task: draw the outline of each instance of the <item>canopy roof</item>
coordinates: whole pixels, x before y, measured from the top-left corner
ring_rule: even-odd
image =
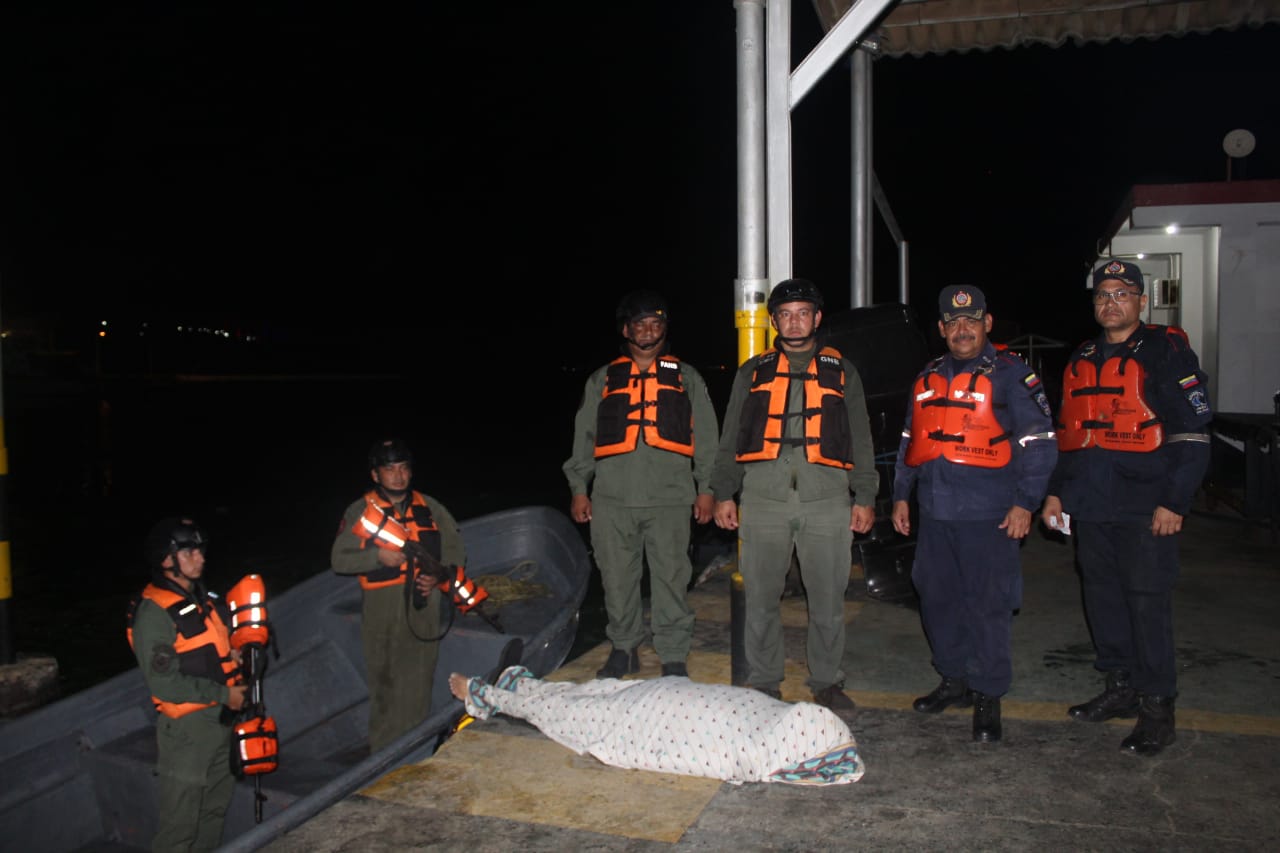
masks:
[[[900,0],[874,29],[880,34],[881,54],[894,57],[988,50],[1040,44],[1058,48],[1069,41],[1078,44],[1116,40],[1127,41],[1260,26],[1280,21],[1280,0],[1062,0]],[[825,29],[830,29],[851,6],[851,0],[812,0]]]

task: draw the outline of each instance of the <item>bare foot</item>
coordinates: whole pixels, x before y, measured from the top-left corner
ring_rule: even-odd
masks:
[[[452,673],[449,677],[449,684],[452,695],[456,698],[465,701],[467,694],[467,686],[469,679],[458,673]]]

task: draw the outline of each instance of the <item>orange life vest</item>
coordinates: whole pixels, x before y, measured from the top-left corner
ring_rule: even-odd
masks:
[[[1164,430],[1159,419],[1143,397],[1145,370],[1137,359],[1127,355],[1110,357],[1098,368],[1093,361],[1083,358],[1071,362],[1064,372],[1063,397],[1057,429],[1057,438],[1060,451],[1072,451],[1095,446],[1112,450],[1149,453],[1164,444]]]
[[[174,647],[177,654],[180,672],[187,675],[207,678],[220,684],[234,685],[239,675],[239,669],[231,655],[228,630],[211,597],[202,602],[174,590],[147,584],[142,593],[142,598],[149,600],[166,610],[177,631]],[[170,703],[152,695],[153,702],[158,711],[172,718],[178,718],[193,712],[218,705],[214,702]],[[129,609],[127,623],[127,640],[133,648],[133,620],[137,604],[136,600]]]
[[[399,515],[394,505],[375,489],[365,494],[366,508],[352,529],[363,541],[362,548],[372,543],[385,549],[401,551],[406,541],[419,542],[437,561],[441,554],[440,533],[423,496],[416,491],[411,493],[411,500],[404,516]],[[358,576],[362,589],[374,589],[404,584],[409,574],[409,562],[406,558],[398,567],[382,566],[375,570]]]
[[[940,457],[954,463],[989,468],[1003,467],[1012,460],[1011,434],[1004,430],[994,412],[993,387],[988,375],[979,371],[958,374],[949,383],[940,373],[929,369],[914,385],[911,435],[905,459],[906,464],[914,467]]]
[[[777,459],[783,444],[803,443],[808,462],[852,470],[852,439],[844,398],[845,377],[840,353],[833,348],[824,347],[815,353],[809,370],[804,373],[792,373],[786,353],[779,349],[768,350],[760,356],[754,371],[750,391],[743,407],[735,457],[740,463]],[[804,407],[802,413],[791,413],[803,419],[803,438],[784,437],[784,424],[791,379],[800,379],[804,385]]]
[[[606,369],[606,379],[597,413],[594,458],[601,458],[634,451],[642,429],[646,445],[693,457],[692,405],[684,386],[678,358],[658,355],[647,371],[640,373],[634,359],[623,356],[610,363]]]
[[[230,644],[233,649],[240,649],[247,645],[265,646],[270,638],[271,631],[266,604],[265,585],[260,575],[250,574],[245,576],[227,592],[226,600],[230,615]]]
[[[274,718],[267,716],[255,716],[232,725],[231,763],[236,776],[242,778],[247,775],[256,775],[274,772],[278,767],[278,757],[279,747],[277,726]]]

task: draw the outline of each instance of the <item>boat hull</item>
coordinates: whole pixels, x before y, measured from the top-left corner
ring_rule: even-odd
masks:
[[[494,668],[507,641],[518,636],[525,645],[521,663],[543,676],[563,664],[576,636],[578,613],[586,592],[592,564],[580,533],[564,514],[546,507],[523,507],[464,521],[461,526],[468,553],[467,574],[474,579],[513,577],[537,594],[503,602],[491,599],[481,606],[500,623],[501,631],[477,614],[452,612],[451,627],[442,640],[430,716],[395,742],[371,756],[367,749],[368,696],[360,637],[360,591],[355,579],[324,571],[270,601],[269,610],[279,655],[269,652],[263,683],[263,702],[281,732],[278,770],[238,782],[225,826],[224,843],[232,849],[253,849],[396,766],[430,757],[462,712],[462,705],[448,693],[447,678],[452,670],[476,675]],[[0,773],[7,782],[0,796],[0,836],[20,850],[70,851],[105,842],[128,847],[147,848],[156,827],[154,711],[142,676],[136,669],[0,726]],[[261,788],[261,823],[254,814],[259,784]]]

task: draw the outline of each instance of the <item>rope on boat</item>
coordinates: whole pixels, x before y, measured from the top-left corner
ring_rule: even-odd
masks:
[[[544,597],[550,595],[550,588],[545,584],[531,580],[538,575],[538,563],[534,560],[522,560],[505,572],[475,576],[474,580],[488,592],[488,600],[496,609],[518,601]]]

